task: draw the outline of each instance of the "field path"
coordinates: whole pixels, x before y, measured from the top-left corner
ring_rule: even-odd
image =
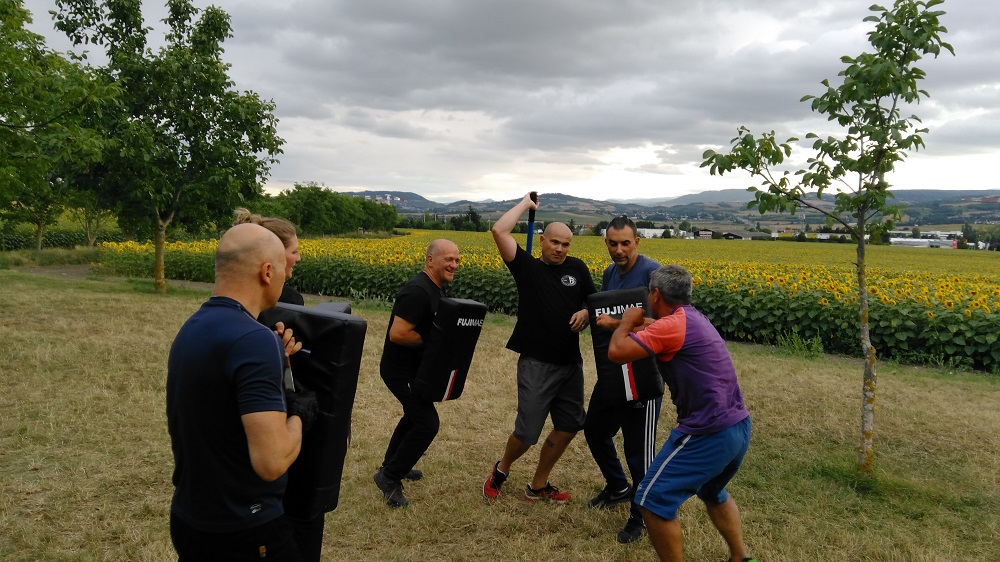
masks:
[[[92,272],[89,264],[75,264],[69,265],[36,266],[15,268],[15,270],[25,273],[60,277],[72,279],[102,279],[111,280],[120,278],[112,276],[99,275]],[[214,283],[167,279],[168,287],[179,287],[197,290],[211,291]],[[346,301],[346,299],[324,295],[303,294],[304,297],[310,297],[317,302],[335,301],[333,302]]]
[[[26,273],[76,279],[118,279],[118,277],[98,275],[93,273],[89,264],[74,264],[68,265],[36,266],[16,268],[16,270]],[[199,290],[211,291],[213,284],[202,282],[175,280],[167,279],[168,286],[181,287]]]

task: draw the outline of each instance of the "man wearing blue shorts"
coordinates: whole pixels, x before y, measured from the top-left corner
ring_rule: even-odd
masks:
[[[629,308],[616,325],[599,320],[598,324],[614,331],[609,347],[608,358],[620,364],[654,355],[665,379],[678,415],[678,423],[636,489],[634,502],[639,505],[653,545],[660,559],[673,562],[683,560],[683,540],[677,512],[683,502],[695,494],[705,503],[710,519],[727,543],[732,561],[751,561],[743,541],[740,509],[724,488],[740,468],[749,444],[751,423],[725,342],[708,319],[690,305],[692,288],[691,275],[680,265],[667,265],[655,271],[650,278],[649,307],[656,321],[644,328],[643,309]]]

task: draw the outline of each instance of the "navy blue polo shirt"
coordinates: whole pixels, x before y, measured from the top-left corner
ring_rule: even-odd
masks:
[[[286,411],[282,387],[284,352],[277,335],[259,323],[235,300],[225,297],[211,297],[180,329],[170,349],[166,387],[166,403],[168,426],[175,463],[173,482],[176,487],[170,511],[192,527],[207,532],[228,532],[251,528],[283,515],[282,500],[288,475],[266,483],[252,468],[246,434],[240,417],[245,414],[266,411]]]

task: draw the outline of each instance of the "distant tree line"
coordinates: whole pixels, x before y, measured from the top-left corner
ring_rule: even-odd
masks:
[[[397,222],[396,208],[391,205],[347,194],[331,191],[313,182],[303,184],[295,184],[293,189],[282,192],[274,196],[265,194],[247,206],[254,212],[261,215],[285,218],[295,224],[302,235],[317,236],[361,232],[379,232],[392,231]]]
[[[479,212],[470,205],[466,213],[449,216],[443,216],[436,213],[424,213],[419,216],[404,215],[400,217],[396,223],[396,228],[409,229],[450,230],[463,231],[486,232],[491,226],[490,222],[483,219]]]

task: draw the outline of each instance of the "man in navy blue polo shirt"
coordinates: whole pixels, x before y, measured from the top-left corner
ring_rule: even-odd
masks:
[[[278,237],[260,225],[242,224],[229,229],[219,241],[215,264],[216,282],[212,297],[182,326],[170,349],[166,387],[167,420],[175,463],[173,478],[175,490],[171,506],[171,538],[181,561],[206,560],[269,560],[296,561],[301,559],[288,523],[283,518],[282,499],[286,484],[286,471],[299,453],[304,423],[311,415],[290,395],[286,405],[282,381],[287,352],[295,350],[291,332],[279,326],[282,338],[255,320],[260,311],[276,306],[285,278],[285,251]]]

